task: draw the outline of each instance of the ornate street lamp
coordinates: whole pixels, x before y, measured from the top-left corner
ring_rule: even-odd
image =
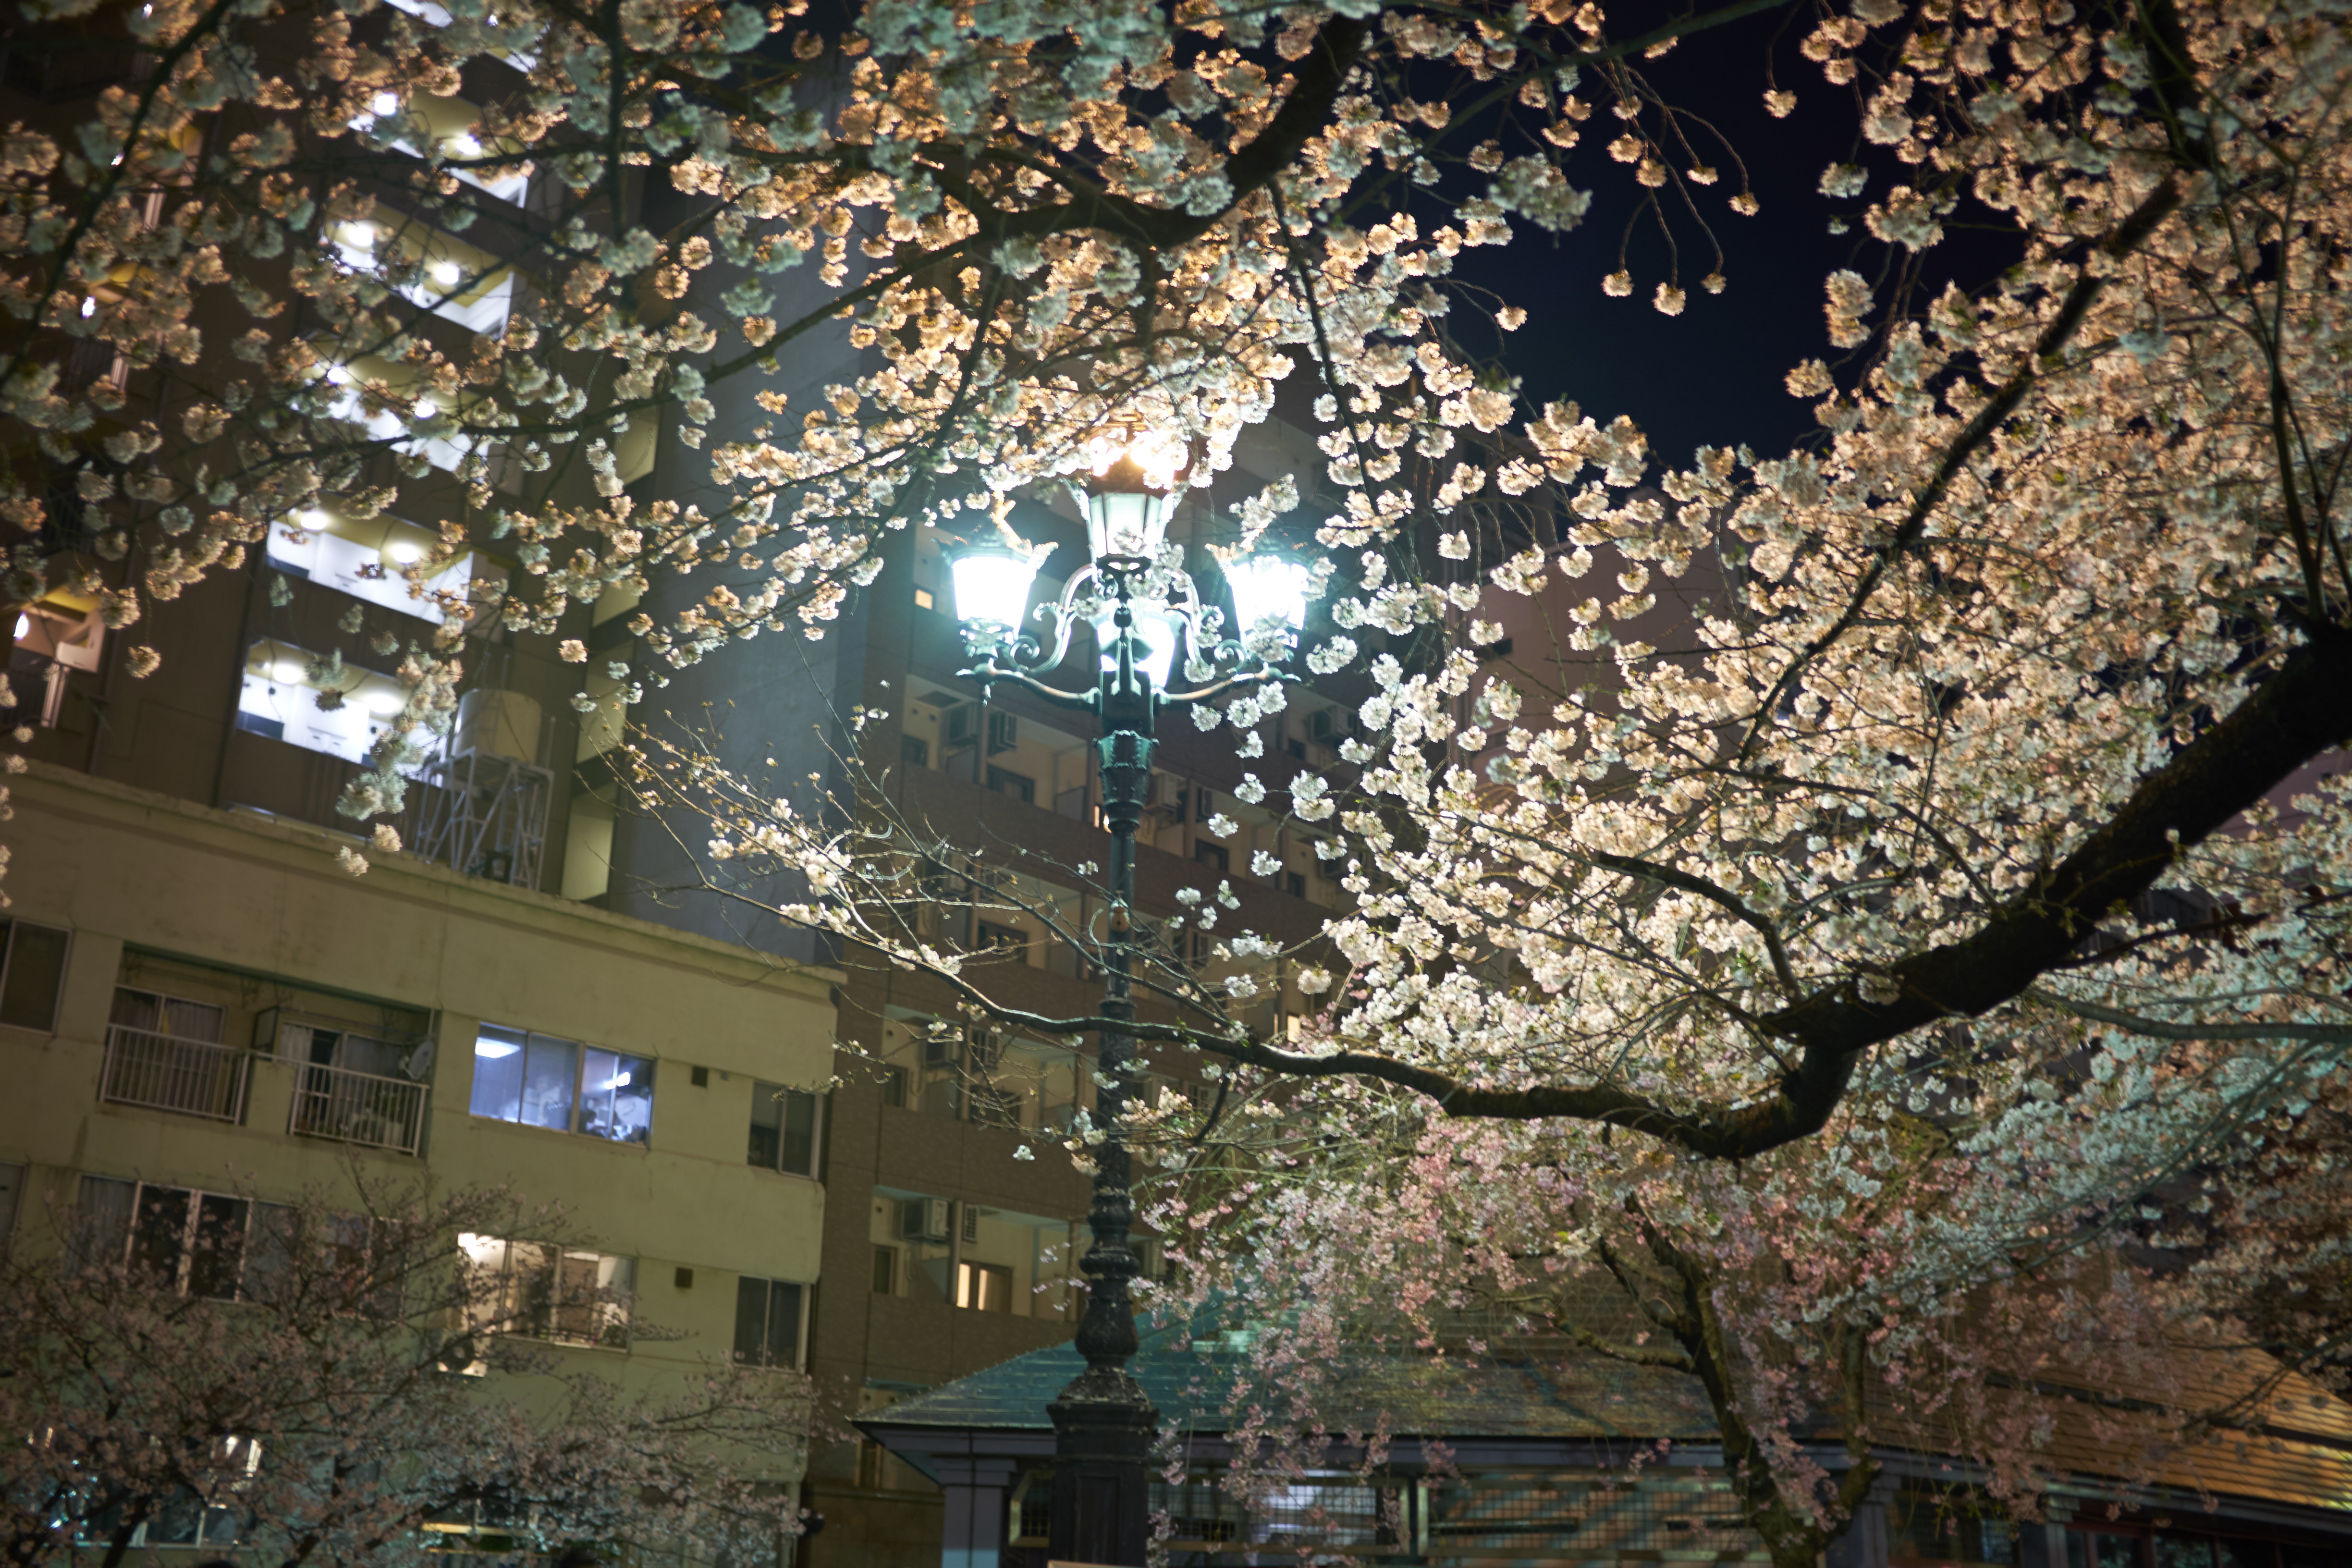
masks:
[[[1112,1024],[1099,1032],[1097,1121],[1107,1134],[1097,1151],[1089,1222],[1093,1240],[1080,1265],[1091,1289],[1075,1341],[1087,1365],[1048,1407],[1057,1433],[1049,1557],[1057,1561],[1142,1567],[1149,1531],[1149,1457],[1157,1411],[1126,1366],[1138,1347],[1129,1286],[1139,1268],[1131,1246],[1130,1156],[1120,1128],[1134,1086],[1129,1074],[1136,1042],[1119,1025],[1135,1017],[1130,988],[1135,843],[1150,784],[1158,708],[1204,701],[1239,684],[1289,679],[1281,669],[1304,616],[1310,574],[1298,564],[1255,557],[1227,567],[1241,637],[1219,638],[1216,613],[1203,609],[1190,576],[1164,543],[1181,455],[1142,442],[1099,454],[1087,506],[1091,560],[1034,618],[1050,628],[1049,645],[1020,630],[1041,556],[991,543],[958,550],[950,559],[958,616],[973,665],[959,675],[980,681],[984,698],[996,681],[1013,681],[1059,705],[1094,711],[1103,730],[1097,744],[1104,816],[1110,833],[1102,1016]],[[1093,689],[1069,692],[1041,680],[1063,664],[1076,625],[1091,623],[1101,656]],[[1208,666],[1210,683],[1192,690],[1168,690],[1181,638],[1188,647],[1192,674]]]

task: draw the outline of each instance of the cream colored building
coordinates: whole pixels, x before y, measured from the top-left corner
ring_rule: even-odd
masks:
[[[558,1202],[593,1245],[515,1257],[631,1294],[627,1313],[679,1337],[629,1333],[613,1307],[552,1314],[547,1337],[633,1384],[725,1357],[801,1365],[821,1255],[823,1093],[832,1069],[833,973],[766,960],[751,950],[396,855],[376,855],[363,877],[338,868],[336,835],[252,813],[222,811],[38,763],[14,783],[0,986],[0,1050],[9,1089],[0,1099],[0,1213],[30,1244],[51,1203],[120,1210],[125,1243],[247,1212],[232,1205],[351,1190],[362,1177],[446,1186],[507,1183],[533,1202]]]

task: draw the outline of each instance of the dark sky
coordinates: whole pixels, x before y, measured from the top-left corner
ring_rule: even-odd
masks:
[[[1864,148],[1873,177],[1865,198],[1833,201],[1817,189],[1825,164],[1855,158],[1856,101],[1852,89],[1832,88],[1796,47],[1812,23],[1810,7],[1783,6],[1689,38],[1643,70],[1664,97],[1710,121],[1743,160],[1761,211],[1740,217],[1727,205],[1738,187],[1729,157],[1691,139],[1724,173],[1715,187],[1694,189],[1699,214],[1725,249],[1727,289],[1712,297],[1697,287],[1712,252],[1690,213],[1670,191],[1660,193],[1673,216],[1688,304],[1679,318],[1658,313],[1651,297],[1668,271],[1669,253],[1652,217],[1639,219],[1628,256],[1635,291],[1627,299],[1604,296],[1600,279],[1612,269],[1640,188],[1603,150],[1617,123],[1598,107],[1566,164],[1570,184],[1594,193],[1593,209],[1577,229],[1556,238],[1520,220],[1509,247],[1465,252],[1456,276],[1490,288],[1528,310],[1529,321],[1504,342],[1506,358],[1532,404],[1570,396],[1598,420],[1628,413],[1650,435],[1652,453],[1680,467],[1697,445],[1747,442],[1769,452],[1817,428],[1809,403],[1789,396],[1780,384],[1789,368],[1811,356],[1834,360],[1822,310],[1823,278],[1841,265],[1876,277],[1884,250],[1863,233],[1858,216],[1901,166],[1883,149]],[[1930,254],[1930,274],[1980,284],[2013,258],[2007,244],[1963,224],[1992,216],[1967,201],[1946,225],[1952,237]],[[1634,37],[1685,7],[1611,6],[1612,34]],[[1787,120],[1772,120],[1763,108],[1768,53],[1780,86],[1796,91],[1799,105]],[[1828,220],[1841,211],[1857,219],[1851,235],[1832,237]],[[1591,72],[1581,97],[1595,99]]]

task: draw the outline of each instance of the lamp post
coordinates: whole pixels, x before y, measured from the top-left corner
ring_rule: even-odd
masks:
[[[1014,682],[1059,705],[1095,712],[1103,732],[1096,743],[1104,816],[1111,837],[1098,1072],[1097,1121],[1106,1135],[1097,1149],[1089,1220],[1092,1242],[1080,1265],[1091,1289],[1075,1342],[1087,1365],[1048,1407],[1057,1433],[1049,1558],[1142,1568],[1150,1521],[1148,1460],[1157,1411],[1126,1366],[1138,1347],[1129,1287],[1139,1268],[1131,1246],[1130,1156],[1121,1128],[1133,1087],[1131,966],[1136,837],[1149,793],[1158,709],[1204,701],[1238,684],[1276,679],[1304,613],[1309,574],[1297,563],[1257,558],[1227,566],[1241,638],[1220,640],[1187,573],[1163,549],[1176,476],[1173,455],[1139,446],[1099,466],[1087,502],[1091,562],[1073,575],[1057,601],[1036,611],[1051,636],[1043,643],[1021,631],[1040,556],[994,543],[964,548],[950,558],[958,615],[972,665],[960,675],[980,681],[984,698],[997,680]],[[1042,680],[1061,666],[1078,622],[1094,626],[1101,666],[1092,689],[1063,690]],[[1188,639],[1193,674],[1209,666],[1210,682],[1194,690],[1169,690],[1180,638]]]

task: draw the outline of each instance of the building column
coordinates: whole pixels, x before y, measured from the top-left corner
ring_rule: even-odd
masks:
[[[1011,1458],[954,1458],[934,1455],[931,1463],[944,1493],[940,1568],[998,1568],[1007,1531],[1009,1497],[1016,1477],[1017,1462]]]
[[[1823,1568],[1886,1568],[1888,1561],[1887,1500],[1895,1487],[1894,1479],[1882,1474],[1863,1503],[1858,1506],[1848,1528],[1829,1545],[1823,1555]]]

